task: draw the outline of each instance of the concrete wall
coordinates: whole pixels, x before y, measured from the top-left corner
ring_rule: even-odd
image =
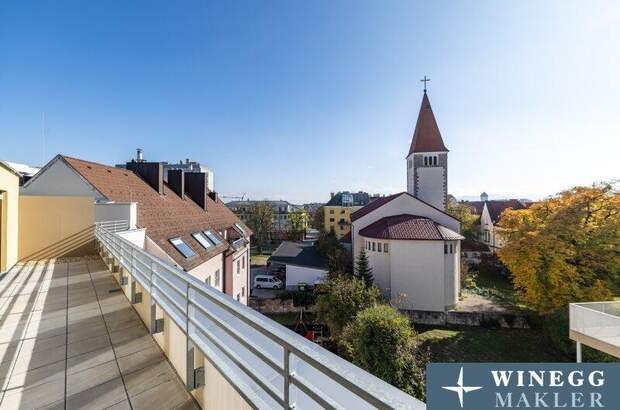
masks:
[[[93,253],[93,227],[95,219],[93,197],[36,196],[21,196],[19,202],[19,223],[20,229],[18,251],[19,259],[37,259],[64,256],[81,256]]]
[[[112,202],[108,202],[104,203],[97,203],[95,206],[95,219],[97,222],[110,221],[128,221],[130,230],[136,228],[137,218],[137,203],[135,202],[126,203]]]
[[[323,269],[298,266],[287,264],[286,267],[286,288],[296,288],[298,283],[302,282],[311,285],[323,282],[324,278],[328,271]]]
[[[212,258],[193,269],[187,272],[201,281],[206,283],[208,278],[210,278],[210,285],[218,290],[223,291],[224,273],[224,262],[223,253],[220,253]],[[219,269],[219,283],[216,287],[216,273]]]
[[[52,160],[46,170],[40,172],[32,179],[21,188],[21,195],[40,195],[63,196],[89,196],[97,200],[105,199],[99,193],[65,162],[62,159]]]
[[[146,231],[143,227],[142,229],[134,229],[117,233],[117,234],[140,248],[144,249],[145,245]]]
[[[19,177],[3,165],[0,165],[0,272],[8,271],[18,260],[18,251],[19,197]]]

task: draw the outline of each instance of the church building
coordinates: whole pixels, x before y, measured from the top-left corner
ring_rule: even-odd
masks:
[[[461,240],[465,238],[460,235],[460,221],[447,213],[447,195],[448,151],[443,141],[425,88],[419,114],[406,160],[407,182],[407,191],[379,198],[352,214],[352,246],[354,262],[358,259],[361,251],[365,250],[373,271],[374,282],[389,299],[402,309],[412,310],[444,312],[455,307],[460,293],[460,256]]]

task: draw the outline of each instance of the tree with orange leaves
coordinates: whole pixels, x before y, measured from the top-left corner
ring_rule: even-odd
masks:
[[[620,294],[620,195],[612,182],[585,187],[577,187],[532,205],[524,210],[507,210],[502,216],[500,224],[505,245],[498,253],[501,260],[512,271],[514,284],[524,303],[541,314],[554,312],[572,302],[607,300]]]

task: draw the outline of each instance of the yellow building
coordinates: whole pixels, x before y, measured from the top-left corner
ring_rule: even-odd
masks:
[[[328,232],[333,231],[339,239],[351,232],[351,214],[369,203],[371,198],[369,194],[362,192],[353,193],[345,191],[332,194],[330,201],[324,207],[324,230]]]
[[[4,272],[11,268],[18,260],[18,227],[19,215],[18,211],[19,205],[19,185],[20,175],[4,162],[0,161],[0,272]]]

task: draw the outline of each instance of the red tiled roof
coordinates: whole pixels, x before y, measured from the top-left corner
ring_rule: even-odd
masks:
[[[493,224],[497,223],[500,219],[503,212],[507,209],[511,209],[518,210],[528,208],[522,202],[516,199],[512,199],[508,200],[494,200],[486,202],[489,213]]]
[[[450,217],[455,220],[459,221],[458,219],[444,211],[422,200],[407,192],[399,192],[401,193],[394,194],[387,196],[378,198],[374,200],[367,205],[351,214],[351,220],[352,222],[368,214],[393,200],[394,199],[402,195],[407,195]]]
[[[469,201],[465,202],[462,202],[462,204],[468,207],[477,215],[481,215],[484,207],[484,201]]]
[[[405,240],[453,240],[462,239],[462,236],[440,225],[428,218],[414,215],[403,214],[394,216],[385,217],[375,222],[360,230],[359,234],[364,237],[382,239]]]
[[[180,197],[165,183],[162,196],[136,174],[125,169],[112,167],[69,157],[61,156],[69,165],[108,199],[117,202],[137,202],[137,225],[142,228],[146,228],[147,235],[182,267],[186,270],[190,270],[229,248],[227,242],[222,239],[222,244],[208,251],[201,246],[190,234],[210,229],[216,234],[229,228],[235,223],[239,223],[250,236],[251,230],[220,200],[215,202],[208,196],[207,201],[207,213],[186,195],[184,200]],[[168,240],[179,236],[196,252],[197,256],[186,259]]]
[[[447,152],[448,150],[445,146],[443,141],[426,92],[425,92],[423,96],[422,102],[415,129],[412,139],[410,147],[409,155],[415,152]]]

